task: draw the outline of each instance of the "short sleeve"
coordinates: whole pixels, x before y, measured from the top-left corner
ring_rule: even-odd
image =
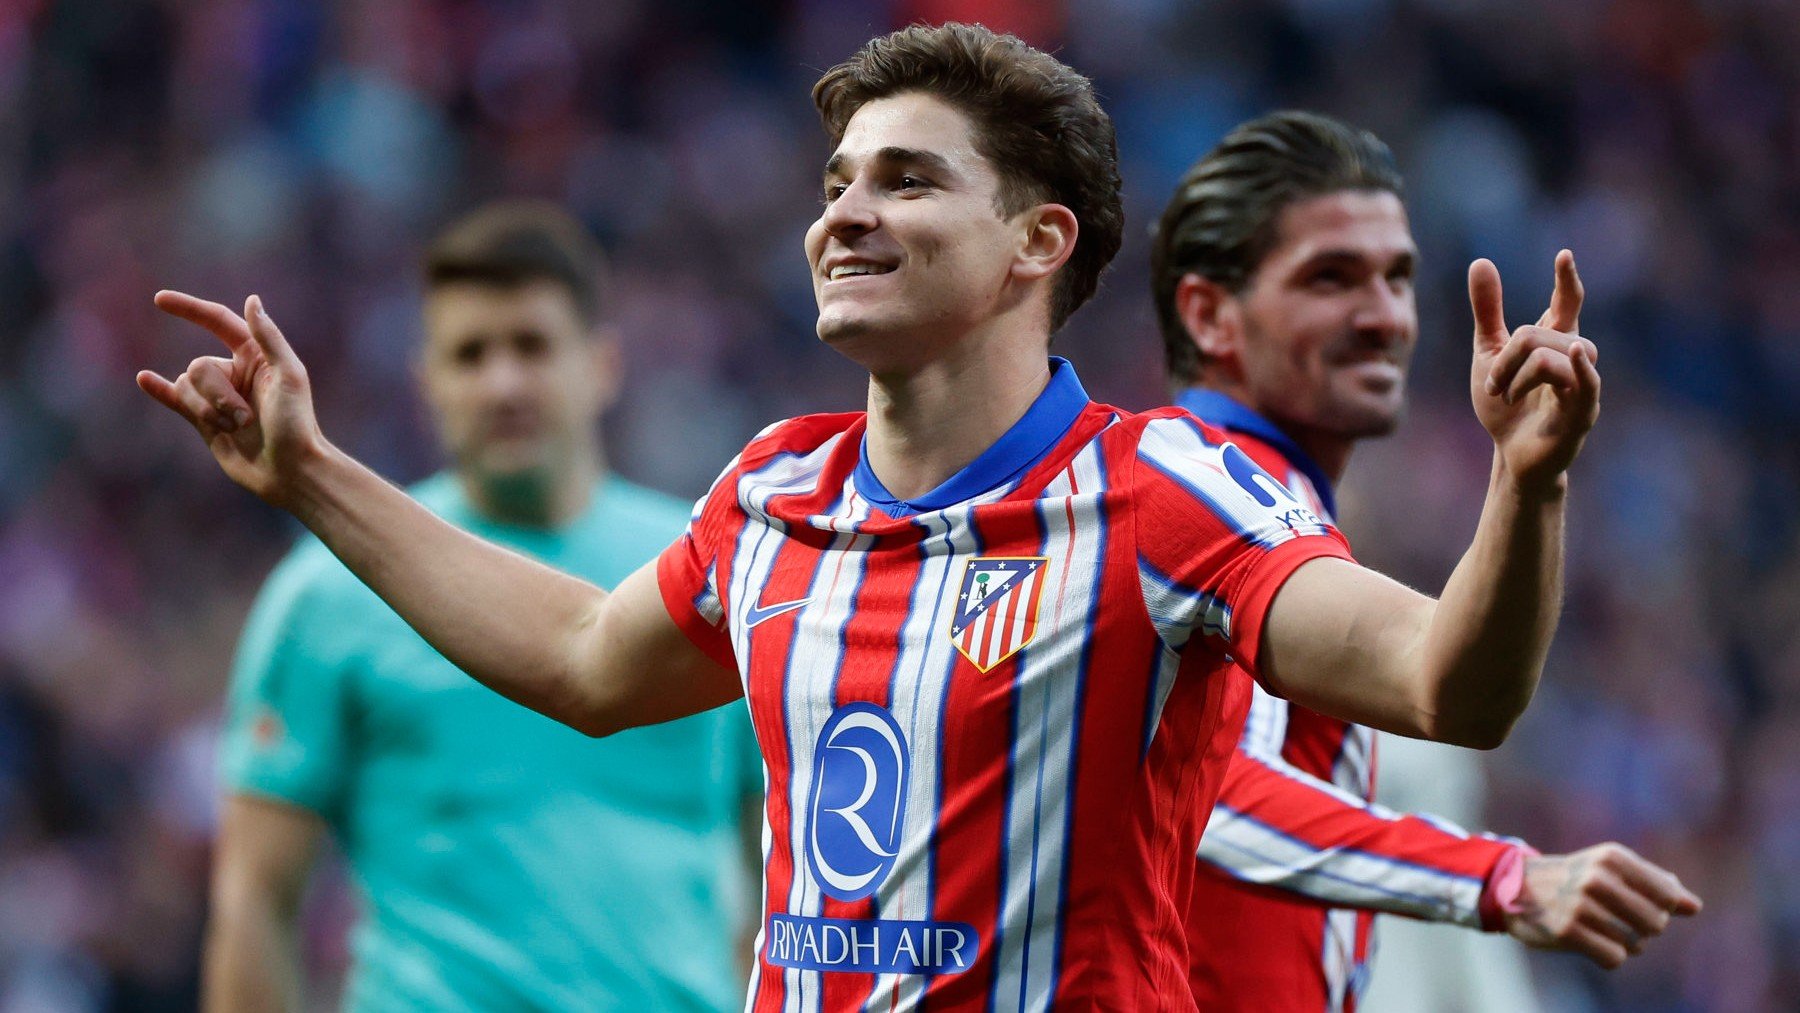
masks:
[[[1146,607],[1161,638],[1172,650],[1183,650],[1197,634],[1258,678],[1258,650],[1266,613],[1282,583],[1303,563],[1322,556],[1352,558],[1340,533],[1218,433],[1183,415],[1150,419],[1143,429],[1134,466],[1133,504],[1140,580]]]
[[[729,525],[730,516],[736,509],[733,478],[737,475],[738,462],[735,458],[696,505],[684,533],[657,558],[657,585],[671,619],[697,647],[724,666],[736,669],[736,660],[726,623],[725,603],[719,587],[717,546],[721,529]]]
[[[265,585],[250,613],[234,662],[221,752],[221,774],[227,790],[267,795],[329,816],[341,798],[349,753],[346,696],[348,676],[343,624],[331,613],[328,568],[336,563],[313,546],[303,546],[279,566]]]

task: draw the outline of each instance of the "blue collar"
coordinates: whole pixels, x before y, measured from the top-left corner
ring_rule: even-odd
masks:
[[[1175,404],[1205,422],[1221,429],[1240,432],[1257,438],[1280,451],[1287,460],[1308,478],[1316,490],[1329,517],[1336,517],[1335,499],[1332,482],[1314,460],[1274,423],[1228,395],[1213,389],[1190,387],[1178,394]]]
[[[866,435],[853,476],[854,488],[863,498],[892,517],[901,518],[950,507],[1011,482],[1043,458],[1075,422],[1091,401],[1067,360],[1052,355],[1050,381],[1023,416],[982,454],[939,486],[913,500],[900,500],[891,494],[867,464]]]

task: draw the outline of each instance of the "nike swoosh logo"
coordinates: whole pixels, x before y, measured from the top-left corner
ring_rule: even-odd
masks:
[[[745,611],[745,627],[754,627],[768,620],[783,614],[797,610],[810,602],[813,598],[809,597],[781,603],[767,607],[759,607],[753,604]]]

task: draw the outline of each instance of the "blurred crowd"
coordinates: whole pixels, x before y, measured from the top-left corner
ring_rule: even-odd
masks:
[[[1590,293],[1581,328],[1601,346],[1606,411],[1574,478],[1568,608],[1544,687],[1512,741],[1490,757],[1490,826],[1556,851],[1615,837],[1676,870],[1707,899],[1706,913],[1612,975],[1562,955],[1533,958],[1546,1008],[1560,1011],[1751,1011],[1800,1009],[1800,171],[1800,10],[1789,0],[1066,0],[565,0],[0,0],[0,1011],[188,1009],[194,1004],[214,803],[213,743],[227,664],[251,595],[296,533],[289,522],[228,483],[181,425],[132,388],[140,365],[171,373],[208,348],[200,333],[157,319],[149,295],[170,286],[233,302],[258,291],[310,367],[326,433],[391,478],[415,481],[440,461],[413,390],[420,244],[449,217],[488,197],[527,194],[566,202],[613,252],[615,319],[626,345],[630,383],[607,428],[612,466],[651,485],[693,496],[751,434],[776,417],[861,405],[859,372],[817,344],[802,245],[826,148],[807,94],[815,77],[872,34],[916,20],[970,19],[1017,31],[1093,77],[1119,127],[1129,221],[1127,242],[1097,298],[1055,340],[1099,399],[1139,409],[1165,397],[1148,287],[1146,231],[1179,173],[1236,121],[1279,106],[1315,107],[1376,130],[1396,149],[1424,262],[1415,405],[1400,435],[1357,456],[1343,521],[1363,560],[1427,589],[1439,587],[1474,528],[1490,450],[1467,402],[1467,260],[1488,255],[1502,268],[1512,324],[1534,321],[1548,296],[1555,250],[1574,248]],[[341,879],[320,886],[308,925],[321,1002],[344,959],[337,935],[353,902]]]

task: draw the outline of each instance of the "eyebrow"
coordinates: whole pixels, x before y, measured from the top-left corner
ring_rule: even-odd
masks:
[[[888,146],[876,150],[867,161],[874,163],[885,162],[916,166],[930,173],[944,175],[954,175],[949,162],[941,156],[930,151],[894,146]],[[842,175],[842,169],[846,159],[840,152],[831,156],[825,164],[821,178],[828,179]]]
[[[1335,263],[1362,263],[1366,258],[1361,251],[1344,248],[1328,248],[1316,252],[1304,260],[1300,266],[1308,268]],[[1417,252],[1412,249],[1396,250],[1389,266],[1401,266],[1411,269],[1416,266]]]

